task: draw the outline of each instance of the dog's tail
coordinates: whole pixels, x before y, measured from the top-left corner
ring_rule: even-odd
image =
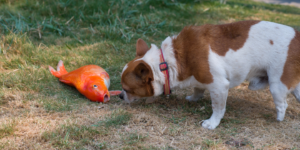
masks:
[[[49,70],[52,74],[53,75],[58,78],[59,78],[63,75],[67,74],[68,73],[65,68],[62,60],[60,60],[57,66],[57,70],[56,71],[53,67],[49,66]]]

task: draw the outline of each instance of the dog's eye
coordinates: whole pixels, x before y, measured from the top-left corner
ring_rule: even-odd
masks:
[[[93,88],[97,88],[98,86],[97,85],[93,85]]]

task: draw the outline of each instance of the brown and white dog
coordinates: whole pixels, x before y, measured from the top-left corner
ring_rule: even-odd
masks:
[[[273,97],[277,112],[277,120],[281,122],[284,118],[286,109],[288,105],[286,101],[286,95],[291,92],[300,103],[300,32],[291,27],[275,23],[264,21],[243,21],[228,24],[216,25],[190,26],[186,27],[176,36],[166,38],[161,45],[161,49],[151,43],[150,49],[143,40],[139,39],[136,46],[136,58],[127,64],[123,69],[121,81],[123,90],[120,97],[127,102],[131,102],[136,99],[143,97],[148,97],[161,95],[164,90],[164,86],[166,77],[160,70],[160,62],[161,51],[168,66],[170,89],[177,87],[181,88],[194,87],[194,93],[190,96],[185,97],[189,101],[196,101],[202,97],[205,89],[209,91],[211,96],[213,113],[211,117],[202,123],[203,128],[212,129],[217,127],[224,115],[226,102],[229,89],[237,86],[245,80],[250,81],[248,89],[257,90],[270,86],[270,91]]]

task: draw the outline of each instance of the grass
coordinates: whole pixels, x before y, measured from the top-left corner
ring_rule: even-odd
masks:
[[[197,102],[188,102],[184,100],[184,96],[191,93],[191,89],[181,90],[175,90],[173,95],[168,98],[160,97],[153,104],[146,104],[144,100],[128,105],[113,96],[109,104],[94,103],[89,101],[74,88],[61,83],[48,72],[48,65],[55,67],[59,60],[63,60],[66,69],[70,71],[89,64],[99,65],[109,73],[111,81],[111,90],[121,89],[120,76],[123,66],[135,57],[135,43],[138,38],[143,38],[148,44],[153,43],[159,45],[167,36],[177,34],[185,25],[201,25],[209,23],[218,24],[250,19],[271,21],[288,25],[300,31],[300,8],[255,2],[248,0],[227,0],[226,4],[220,4],[219,0],[111,0],[100,1],[94,0],[85,1],[67,0],[0,0],[0,139],[0,149],[148,149],[231,149],[235,147],[225,142],[233,139],[241,142],[245,137],[252,143],[250,148],[261,149],[265,148],[274,149],[282,149],[299,147],[299,105],[293,97],[289,96],[289,107],[284,122],[279,123],[275,121],[275,110],[272,98],[268,90],[254,92],[247,90],[247,83],[231,90],[229,94],[226,114],[220,126],[214,131],[204,130],[201,126],[201,121],[210,117],[212,112],[209,94],[206,92],[204,98]]]
[[[202,142],[204,147],[207,148],[215,148],[219,143],[223,143],[220,141],[211,140],[207,139],[208,140],[205,140]]]
[[[136,133],[126,133],[122,138],[122,142],[126,145],[132,146],[138,144],[136,143],[140,143],[146,138],[148,137],[146,136],[144,136],[140,134]]]
[[[94,125],[94,126],[98,126],[102,125],[106,127],[106,128],[111,127],[118,127],[122,125],[124,125],[129,121],[132,116],[130,113],[126,112],[123,110],[117,110],[113,111],[110,115],[111,116],[107,116],[104,121],[101,121]]]
[[[2,123],[2,125],[0,127],[0,138],[3,138],[7,136],[13,135],[13,134],[16,129],[15,130],[16,122],[14,120],[8,123]]]
[[[117,128],[121,126],[126,124],[130,119],[131,115],[127,112],[121,110],[117,110],[108,116],[110,117],[106,117],[104,121],[101,121],[95,124],[87,126],[88,125],[69,124],[65,124],[58,128],[54,131],[47,131],[42,134],[42,140],[46,142],[50,142],[52,146],[64,149],[77,149],[83,147],[89,147],[93,149],[106,149],[109,145],[104,141],[99,142],[93,139],[99,139],[110,134],[109,132],[111,128]],[[122,137],[122,141],[127,145],[133,145],[141,141],[146,137],[136,133],[128,133]]]
[[[105,148],[106,144],[104,141],[104,143],[100,143],[94,144],[93,140],[96,136],[100,136],[105,133],[105,132],[98,129],[86,126],[82,126],[74,124],[70,124],[72,125],[64,125],[52,132],[44,132],[42,136],[42,140],[46,142],[50,142],[53,146],[63,149],[77,149],[85,145],[88,145],[98,149]]]

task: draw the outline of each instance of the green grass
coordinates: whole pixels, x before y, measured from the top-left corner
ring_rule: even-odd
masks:
[[[1,68],[8,70],[18,69],[15,76],[8,76],[0,74],[5,78],[1,79],[7,88],[15,87],[25,91],[34,90],[48,94],[50,92],[64,91],[65,86],[61,86],[54,83],[55,79],[51,76],[47,70],[47,65],[55,66],[61,58],[64,62],[67,70],[72,70],[87,64],[94,64],[99,65],[108,71],[112,79],[111,89],[120,89],[119,75],[124,64],[134,57],[134,43],[136,39],[142,37],[147,41],[159,44],[166,36],[178,33],[185,25],[194,24],[217,23],[231,19],[240,20],[254,16],[259,13],[267,13],[267,20],[278,22],[293,26],[299,30],[300,20],[294,16],[300,13],[299,9],[282,6],[262,4],[248,1],[234,0],[228,1],[226,5],[211,1],[197,2],[191,0],[173,1],[169,0],[159,1],[145,1],[129,0],[91,1],[57,0],[53,1],[43,0],[9,1],[4,1],[0,9],[2,32],[6,35],[1,37]],[[264,14],[259,16],[264,20]],[[38,31],[43,36],[40,38]]]
[[[5,137],[8,136],[13,135],[16,130],[15,126],[17,125],[15,120],[13,120],[7,123],[1,123],[0,128],[0,139]]]
[[[92,126],[105,126],[106,128],[113,127],[120,127],[121,125],[125,125],[131,118],[132,116],[133,115],[123,110],[119,109],[118,110],[114,110],[110,115],[106,117],[104,121],[101,121],[94,125]]]
[[[2,7],[2,14],[6,17],[1,20],[1,24],[4,32],[22,33],[26,32],[28,33],[37,39],[41,39],[45,36],[52,34],[59,36],[68,36],[72,38],[71,43],[75,42],[84,43],[88,42],[89,43],[99,39],[121,40],[122,41],[129,42],[133,37],[134,39],[142,35],[147,35],[157,33],[160,29],[164,27],[166,21],[162,18],[149,14],[151,11],[149,6],[156,7],[155,9],[173,7],[180,4],[180,3],[169,0],[161,1],[149,1],[141,2],[137,0],[130,0],[90,1],[77,1],[73,0],[59,1],[36,0],[38,1],[28,0],[26,1],[16,2],[15,5],[7,7]],[[81,34],[84,32],[88,32],[90,34]],[[81,28],[79,31],[76,29]]]
[[[203,148],[213,148],[218,144],[223,142],[221,141],[219,141],[206,139],[204,140],[203,140],[202,144]]]
[[[141,134],[139,134],[135,132],[136,133],[127,133],[124,135],[123,135],[121,139],[124,144],[127,145],[131,146],[135,145],[139,143],[142,143],[145,139],[146,138],[148,137]]]
[[[206,99],[202,99],[198,101],[197,101],[195,106],[195,103],[186,103],[185,105],[181,106],[181,108],[183,111],[184,112],[193,114],[197,114],[203,118],[201,119],[207,119],[212,112],[211,106],[211,102]]]
[[[1,16],[2,32],[6,36],[1,36],[1,62],[0,67],[6,70],[18,70],[12,75],[0,74],[2,84],[6,88],[12,88],[27,91],[33,90],[42,93],[46,96],[44,99],[50,99],[54,94],[63,99],[84,98],[74,90],[58,83],[56,79],[49,74],[46,66],[50,65],[55,67],[60,59],[64,61],[67,70],[72,70],[84,65],[91,64],[99,65],[108,71],[111,77],[111,89],[120,89],[120,80],[119,76],[123,66],[134,57],[134,43],[136,39],[141,37],[150,42],[158,44],[167,36],[178,33],[185,25],[194,24],[217,23],[231,19],[240,20],[254,16],[258,13],[261,18],[293,26],[298,30],[300,22],[295,15],[300,12],[297,8],[291,9],[286,6],[274,6],[260,3],[237,1],[239,0],[229,1],[224,5],[215,2],[173,1],[150,1],[140,2],[132,0],[126,1],[71,1],[39,1],[28,0],[26,1],[18,1],[11,4],[3,2],[3,4],[0,8]],[[51,108],[45,103],[47,110],[70,110],[70,108]],[[39,29],[42,35],[41,39],[37,32],[38,26],[42,26]],[[27,23],[18,23],[22,20]]]
[[[52,76],[48,70],[48,65],[55,67],[59,60],[63,60],[66,69],[70,71],[89,64],[99,65],[109,73],[111,81],[111,90],[121,90],[120,76],[124,65],[135,57],[135,43],[138,38],[143,38],[148,44],[153,43],[160,46],[162,40],[171,35],[178,34],[183,27],[189,25],[217,24],[250,19],[257,19],[271,21],[288,25],[300,31],[300,9],[287,6],[260,3],[247,0],[227,0],[227,4],[220,4],[218,0],[98,0],[0,0],[0,107],[9,119],[26,117],[23,112],[29,112],[37,116],[41,113],[60,115],[84,113],[84,109],[96,107],[101,104],[91,102],[78,92],[75,88],[59,83],[58,79]],[[184,133],[178,130],[192,118],[186,114],[196,116],[197,127],[199,121],[209,118],[212,112],[209,98],[205,98],[195,103],[182,102],[174,95],[169,98],[179,103],[169,104],[167,100],[141,107],[133,106],[124,106],[118,98],[112,98],[111,102],[105,105],[109,107],[104,111],[109,111],[102,121],[96,120],[91,125],[82,125],[74,124],[57,126],[54,130],[44,132],[42,138],[45,142],[50,142],[53,147],[61,149],[83,149],[88,146],[92,149],[107,149],[112,145],[109,142],[98,140],[110,133],[104,129],[121,130],[133,117],[133,112],[155,109],[153,113],[171,126],[167,131],[170,136],[177,136]],[[162,149],[144,144],[150,139],[145,135],[137,132],[122,135],[121,141],[124,145],[124,149]],[[237,135],[240,131],[236,126],[245,125],[247,121],[236,118],[224,118],[220,127],[226,130],[219,134],[225,138]],[[22,93],[22,101],[29,103],[28,108],[18,109],[11,113],[6,110],[15,99],[8,98],[11,93]],[[15,123],[1,124],[0,131],[0,139],[14,135],[15,129]],[[205,139],[202,144],[204,148],[210,148],[221,142],[215,143],[215,139]],[[40,105],[42,110],[35,112],[34,105]],[[261,117],[267,120],[272,117],[267,113]],[[0,145],[1,149],[10,146],[8,142]],[[168,150],[173,147],[163,147]]]
[[[106,134],[107,131],[102,130],[97,128],[85,126],[75,125],[77,124],[72,124],[70,125],[64,125],[60,127],[53,132],[44,132],[42,136],[42,139],[46,142],[50,142],[53,146],[64,149],[77,149],[85,145],[88,145],[93,147],[94,148],[99,149],[107,147],[105,142],[99,143],[92,142],[94,141],[92,140],[98,136],[99,137],[100,137]]]
[[[54,131],[48,131],[43,133],[42,138],[46,142],[50,142],[55,147],[66,149],[80,148],[84,146],[90,146],[96,149],[105,149],[109,145],[105,142],[96,142],[99,141],[94,139],[101,139],[109,134],[111,134],[110,131],[111,128],[118,128],[122,125],[128,124],[126,123],[131,119],[131,114],[122,110],[114,110],[113,113],[106,117],[104,121],[101,121],[93,125],[88,126],[86,125],[76,125],[78,124],[63,125]],[[136,133],[129,133],[123,136],[122,135],[122,140],[126,146],[127,145],[131,146],[137,144],[147,137]]]
[[[14,119],[13,121],[12,121],[8,123],[2,123],[0,127],[0,138],[7,137],[5,136],[13,135],[16,129],[15,130],[16,123]]]

